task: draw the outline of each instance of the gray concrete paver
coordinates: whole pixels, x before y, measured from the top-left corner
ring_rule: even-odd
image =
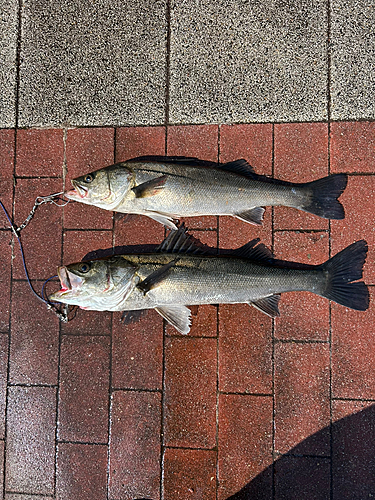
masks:
[[[375,104],[374,100],[375,84],[375,6],[372,0],[357,0],[348,2],[344,0],[333,0],[331,9],[331,38],[332,42],[331,57],[331,119],[336,120],[361,119],[375,119]]]
[[[247,2],[240,0],[222,0],[215,2],[208,0],[172,0],[171,22],[170,123],[301,121],[325,120],[327,115],[327,9],[325,1],[299,0],[293,3],[282,0]]]
[[[375,10],[370,0],[330,0],[330,21],[328,17],[328,3],[324,0],[266,0],[247,1],[239,0],[170,0],[170,53],[169,88],[166,87],[168,0],[140,0],[134,3],[117,0],[59,0],[52,2],[45,0],[26,0],[20,4],[22,20],[18,104],[17,100],[17,57],[19,2],[15,0],[0,0],[0,128],[15,127],[18,108],[18,125],[22,127],[156,125],[164,124],[167,111],[166,95],[169,95],[169,124],[319,121],[328,119],[328,78],[330,74],[331,120],[375,119],[375,107],[373,97],[375,86],[374,66],[375,58]],[[327,51],[328,35],[330,44],[330,66]]]
[[[0,128],[15,127],[16,92],[16,70],[17,48],[18,14],[18,0],[0,0]]]
[[[19,100],[19,126],[101,125],[152,124],[164,122],[165,108],[166,21],[166,0],[142,0],[131,2],[98,0],[94,2],[78,0],[59,0],[51,2],[47,0],[26,0],[22,10],[22,35]]]

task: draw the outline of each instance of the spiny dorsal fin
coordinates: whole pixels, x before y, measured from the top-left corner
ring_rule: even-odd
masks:
[[[257,175],[252,167],[248,163],[245,159],[241,159],[223,164],[218,164],[218,168],[250,178],[255,179]]]
[[[169,234],[156,250],[157,252],[170,253],[201,254],[205,253],[203,249],[198,246],[194,241],[192,236],[188,234],[184,224],[181,224],[177,231],[171,231]]]
[[[280,294],[275,294],[270,296],[259,299],[250,303],[254,307],[264,313],[273,318],[281,315],[278,308],[278,303],[280,299]]]
[[[154,309],[165,319],[177,329],[180,333],[185,334],[189,333],[190,329],[191,321],[191,313],[190,309],[183,305],[169,305],[165,306],[159,306]]]
[[[260,239],[256,238],[247,243],[241,247],[233,251],[232,254],[238,257],[249,259],[255,261],[261,262],[268,263],[274,259],[274,257],[270,249],[269,250],[263,243],[259,243]]]
[[[174,156],[162,156],[149,155],[133,158],[126,161],[127,162],[151,162],[171,164],[176,164],[188,166],[199,167],[217,168],[218,164],[217,162],[202,160],[198,158],[194,157]]]
[[[254,170],[245,159],[240,159],[225,163],[221,163],[204,160],[194,157],[172,156],[141,156],[127,160],[127,162],[154,162],[176,164],[183,166],[214,168],[223,170],[247,177],[253,179],[258,177]]]

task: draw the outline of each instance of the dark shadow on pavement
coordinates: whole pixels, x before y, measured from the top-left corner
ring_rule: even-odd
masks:
[[[282,456],[238,492],[226,499],[229,500],[362,500],[375,498],[375,404],[363,410],[334,422],[331,429],[332,457],[314,457],[301,454],[301,450],[308,448],[311,441],[315,446],[321,440],[326,441],[328,428],[323,429],[300,443],[286,454]]]

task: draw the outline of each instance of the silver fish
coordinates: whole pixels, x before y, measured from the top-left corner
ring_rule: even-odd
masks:
[[[361,240],[349,246],[323,264],[314,266],[276,261],[269,250],[256,239],[236,250],[230,255],[211,255],[203,253],[201,248],[194,243],[181,226],[178,231],[172,231],[160,246],[157,252],[150,254],[117,255],[109,258],[87,261],[59,267],[58,272],[61,283],[61,290],[51,295],[50,300],[76,305],[88,310],[133,311],[153,308],[180,332],[186,334],[190,331],[191,313],[187,305],[230,303],[248,303],[272,317],[279,316],[278,304],[281,292],[291,291],[308,291],[327,298],[352,309],[367,310],[369,303],[369,292],[364,282],[351,283],[362,278],[362,269],[367,253],[367,242]]]
[[[173,221],[182,217],[206,215],[230,215],[250,223],[261,225],[265,206],[274,206],[278,205],[292,207],[326,218],[337,219],[344,219],[344,210],[338,199],[347,185],[347,174],[336,174],[311,182],[301,184],[286,182],[257,175],[249,164],[243,159],[223,164],[204,161],[195,158],[173,157],[139,157],[98,170],[72,180],[74,189],[65,193],[67,198],[83,203],[118,212],[146,215],[172,229],[178,229]]]

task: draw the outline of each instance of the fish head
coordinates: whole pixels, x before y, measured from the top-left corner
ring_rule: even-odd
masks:
[[[64,266],[58,267],[58,276],[60,280],[61,289],[49,296],[49,300],[79,306],[86,309],[105,310],[110,310],[120,302],[126,298],[131,291],[134,284],[134,278],[137,267],[123,259],[111,258],[88,261],[84,261]]]
[[[58,276],[60,280],[61,289],[50,296],[50,300],[62,302],[75,305],[80,305],[93,295],[102,294],[107,286],[108,278],[108,269],[105,261],[96,260],[98,261],[86,261],[58,267]]]
[[[83,203],[100,207],[105,209],[112,210],[121,202],[126,194],[132,187],[134,174],[127,168],[121,164],[116,164],[84,175],[76,178],[71,181],[74,189],[66,192],[65,196],[70,199]]]

